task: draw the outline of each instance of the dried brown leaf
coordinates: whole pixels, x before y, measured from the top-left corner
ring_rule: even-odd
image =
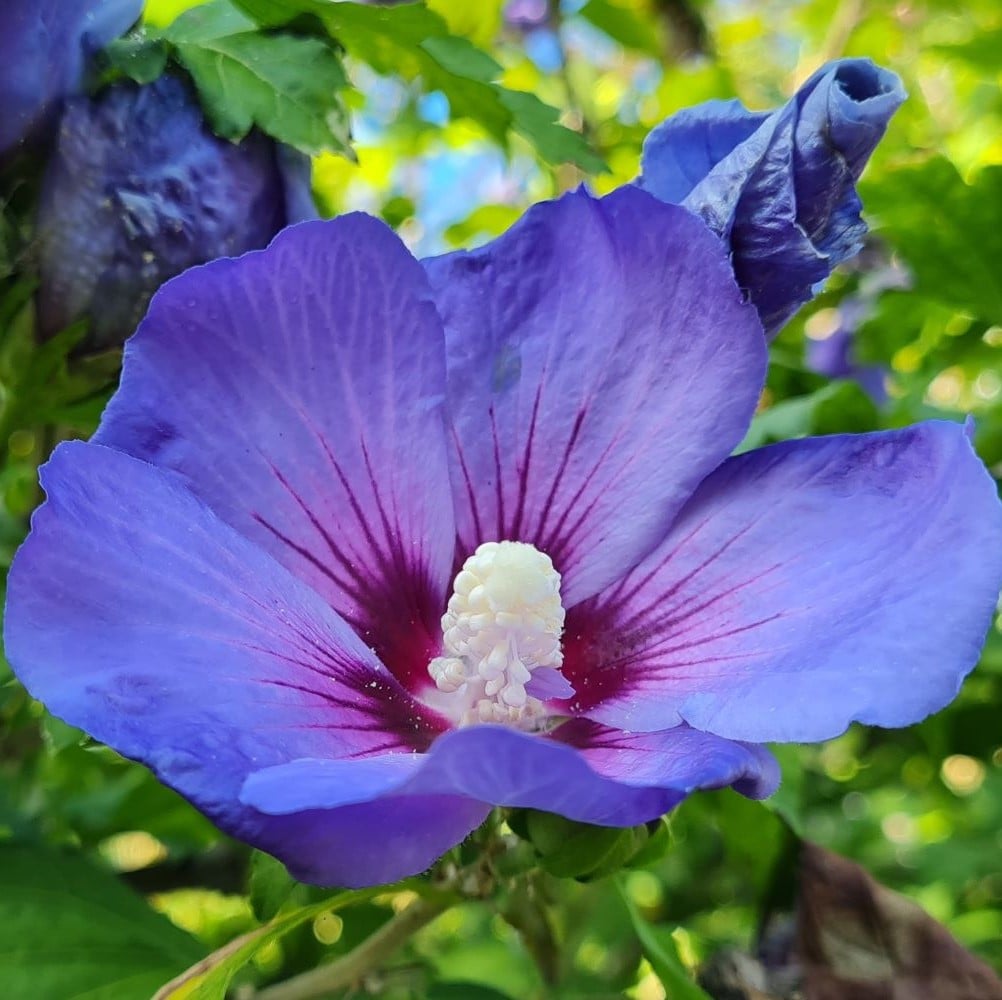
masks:
[[[959,944],[942,925],[931,918],[915,902],[882,886],[855,863],[806,842],[801,852],[797,947],[805,1000],[1002,1000],[1002,983],[989,967]]]

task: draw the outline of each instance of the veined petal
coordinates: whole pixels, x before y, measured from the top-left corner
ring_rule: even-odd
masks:
[[[448,850],[461,842],[487,818],[489,806],[464,797],[427,795],[402,798],[387,797],[334,809],[317,808],[283,815],[272,815],[244,806],[245,840],[281,859],[295,879],[312,884],[350,888],[385,884],[416,874],[429,867]]]
[[[53,713],[148,767],[232,834],[252,840],[256,833],[237,797],[247,772],[304,756],[358,757],[423,749],[445,725],[442,720],[418,706],[364,644],[324,600],[216,516],[171,474],[109,448],[72,442],[59,446],[41,476],[48,498],[34,516],[31,534],[16,556],[10,575],[5,624],[6,653],[19,678]]]
[[[727,456],[743,435],[758,397],[765,366],[765,342],[753,310],[741,301],[722,245],[691,215],[627,187],[599,201],[582,191],[534,207],[506,234],[480,250],[426,261],[448,337],[448,406],[453,425],[452,472],[461,558],[486,540],[521,540],[549,553],[562,577],[565,606],[584,600],[623,574],[655,545],[698,482]]]
[[[766,798],[777,790],[781,776],[778,763],[765,746],[724,739],[683,725],[663,731],[632,733],[610,728],[584,718],[571,720],[555,732],[555,738],[577,747],[591,768],[602,776],[636,787],[660,784],[669,780],[690,790],[719,788],[731,786],[741,794],[754,799]]]
[[[352,809],[369,808],[374,831],[399,825],[398,810],[412,808],[419,802],[454,802],[457,798],[485,804],[542,809],[580,821],[616,827],[636,825],[663,815],[693,790],[734,785],[741,792],[759,797],[772,793],[778,782],[778,767],[766,749],[735,743],[684,726],[661,733],[624,734],[585,720],[573,720],[556,731],[553,739],[499,726],[474,726],[441,735],[426,754],[398,754],[360,761],[305,759],[261,770],[248,777],[241,795],[244,804],[272,817],[318,816],[335,825]],[[369,883],[347,857],[328,851],[321,880],[351,885]]]
[[[651,131],[644,143],[641,186],[662,200],[674,204],[682,204],[687,197],[715,166],[753,135],[769,116],[770,112],[750,112],[737,100],[715,100],[679,110]]]
[[[701,485],[661,546],[622,581],[567,615],[564,671],[577,693],[568,710],[629,730],[657,730],[682,721],[725,737],[756,742],[818,740],[838,735],[853,720],[884,726],[910,725],[948,703],[977,659],[1002,582],[1002,513],[994,485],[960,424],[930,422],[898,431],[787,442],[730,459]]]
[[[405,684],[416,687],[430,683],[425,668],[436,650],[453,554],[454,532],[442,408],[445,382],[443,335],[422,270],[385,224],[355,214],[330,222],[307,222],[283,231],[267,250],[194,268],[164,286],[127,349],[122,385],[109,407],[95,440],[180,473],[193,491],[227,522],[262,547],[323,596]]]

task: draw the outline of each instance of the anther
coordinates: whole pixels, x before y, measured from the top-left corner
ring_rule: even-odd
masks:
[[[548,556],[528,543],[504,541],[484,543],[468,558],[454,581],[454,590],[442,619],[443,655],[432,660],[428,670],[437,687],[444,692],[464,692],[470,706],[463,721],[529,725],[543,715],[543,703],[529,693],[534,669],[543,667],[558,671],[562,663],[561,637],[565,615],[560,598],[560,577]]]

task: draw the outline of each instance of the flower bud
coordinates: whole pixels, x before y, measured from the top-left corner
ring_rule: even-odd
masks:
[[[710,101],[672,116],[651,132],[643,147],[642,174],[637,183],[662,201],[681,204],[697,214],[729,245],[736,278],[757,309],[767,334],[775,334],[839,263],[858,253],[866,230],[854,184],[906,94],[897,76],[865,59],[845,59],[825,65],[807,81],[785,105],[773,112],[751,113],[736,101]]]
[[[309,191],[309,161],[255,132],[236,145],[212,134],[193,94],[181,80],[167,75],[144,87],[121,82],[94,99],[71,100],[61,121],[57,145],[44,176],[37,223],[40,271],[39,324],[42,337],[51,336],[81,317],[91,321],[91,346],[106,347],[121,342],[132,332],[160,284],[193,265],[263,247],[283,226],[314,214]]]

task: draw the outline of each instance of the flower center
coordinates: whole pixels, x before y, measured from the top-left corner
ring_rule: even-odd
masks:
[[[442,620],[443,654],[430,662],[428,671],[441,691],[463,693],[471,703],[461,723],[487,722],[504,723],[530,728],[545,714],[539,693],[545,697],[566,697],[571,689],[557,672],[562,664],[561,636],[565,615],[560,598],[560,577],[548,556],[530,544],[506,541],[482,543],[465,562],[454,583],[453,592]]]

